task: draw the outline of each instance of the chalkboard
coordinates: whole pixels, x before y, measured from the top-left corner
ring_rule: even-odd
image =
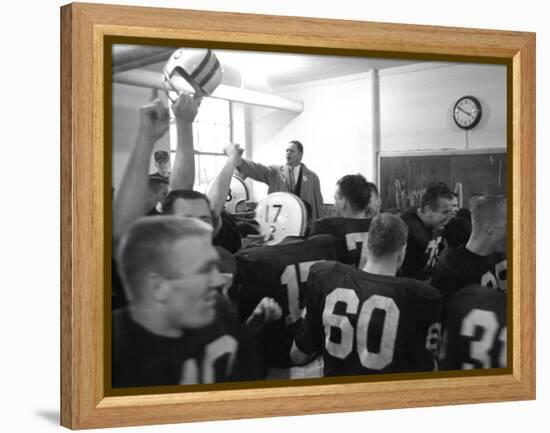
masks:
[[[454,191],[459,194],[459,203],[461,207],[467,207],[469,199],[473,193],[506,194],[506,176],[507,172],[506,153],[495,153],[420,155],[390,155],[380,156],[379,165],[379,188],[382,201],[382,209],[395,209],[402,210],[412,206],[418,206],[427,185],[433,182],[444,182]]]

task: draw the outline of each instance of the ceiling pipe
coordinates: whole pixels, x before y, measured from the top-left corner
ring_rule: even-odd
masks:
[[[112,49],[112,70],[113,74],[147,66],[155,63],[166,62],[174,51],[174,48],[125,45],[114,45]]]
[[[235,102],[264,107],[279,109],[296,113],[301,113],[304,109],[303,102],[266,93],[237,87],[220,84],[210,97]],[[135,69],[114,74],[112,79],[114,83],[119,83],[155,89],[165,90],[161,73],[140,69]],[[174,76],[172,82],[175,88],[179,91],[189,93],[194,93],[193,89],[182,77]]]

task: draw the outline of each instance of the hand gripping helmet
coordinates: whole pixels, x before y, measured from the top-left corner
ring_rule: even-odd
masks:
[[[234,175],[231,180],[230,186],[227,195],[224,206],[225,211],[229,213],[234,215],[238,213],[238,209],[246,209],[246,202],[250,200],[250,195],[248,187],[240,177]],[[208,195],[213,185],[214,180],[211,180],[208,185],[206,190]]]
[[[307,223],[307,215],[306,208],[302,200],[293,194],[285,192],[276,192],[270,194],[258,203],[256,210],[256,220],[260,226],[260,233],[265,237],[265,245],[277,245],[285,238],[289,236],[304,236]]]
[[[206,96],[210,96],[222,81],[223,71],[222,67],[214,52],[209,49],[180,48],[173,53],[167,62],[163,70],[163,81],[165,89],[169,99],[174,103],[177,98],[179,91],[175,84],[179,78],[183,78],[194,90],[195,95],[199,97]]]

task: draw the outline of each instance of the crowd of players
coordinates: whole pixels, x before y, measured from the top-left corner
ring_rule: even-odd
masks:
[[[164,171],[149,176],[149,165],[155,144],[169,129],[169,108],[158,100],[141,108],[137,139],[113,203],[112,387],[154,386],[273,379],[506,367],[506,201],[503,197],[480,194],[471,197],[469,209],[459,209],[456,195],[443,183],[427,185],[420,206],[396,212],[381,212],[377,187],[359,174],[344,174],[335,186],[334,209],[336,216],[309,220],[308,204],[289,193],[270,194],[255,207],[255,220],[223,211],[232,177],[240,165],[242,150],[236,143],[226,147],[227,160],[206,194],[192,190],[195,175],[192,125],[201,101],[182,93],[171,106],[177,127],[176,157],[169,178]]]

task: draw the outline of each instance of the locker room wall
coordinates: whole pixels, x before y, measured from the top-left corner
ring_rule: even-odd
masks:
[[[432,63],[397,67],[379,71],[380,106],[380,151],[438,150],[449,149],[466,150],[467,138],[469,143],[468,149],[505,148],[506,144],[506,67],[502,65]],[[482,117],[480,123],[467,134],[455,125],[452,114],[455,102],[464,95],[475,95],[482,103]]]
[[[457,150],[504,149],[506,145],[506,67],[501,65],[459,64],[430,62],[379,70],[379,150],[383,152],[408,152],[418,150],[440,151],[452,149]],[[303,100],[305,109],[300,115],[267,109],[249,108],[247,126],[249,141],[249,156],[256,161],[268,164],[283,163],[286,143],[293,138],[301,139],[305,147],[304,162],[320,176],[324,201],[331,204],[335,181],[343,174],[360,172],[370,179],[378,178],[372,169],[372,130],[375,126],[372,109],[372,90],[370,74],[359,75],[308,83],[294,89],[280,92],[281,95]],[[480,99],[483,111],[482,118],[477,127],[467,133],[456,126],[452,117],[454,103],[463,95],[473,95]],[[264,185],[253,183],[253,199],[261,199],[268,190]]]
[[[334,186],[337,180],[345,174],[359,172],[369,178],[373,175],[371,165],[373,116],[372,111],[372,90],[370,73],[361,73],[330,79],[311,82],[273,90],[275,94],[304,101],[304,112],[297,114],[277,110],[260,108],[248,108],[247,124],[250,150],[248,154],[254,161],[266,164],[285,164],[285,147],[290,140],[299,139],[304,146],[304,157],[303,162],[319,176],[323,198],[326,203],[333,203]],[[268,188],[254,181],[253,186],[253,198],[257,200],[264,197]]]

